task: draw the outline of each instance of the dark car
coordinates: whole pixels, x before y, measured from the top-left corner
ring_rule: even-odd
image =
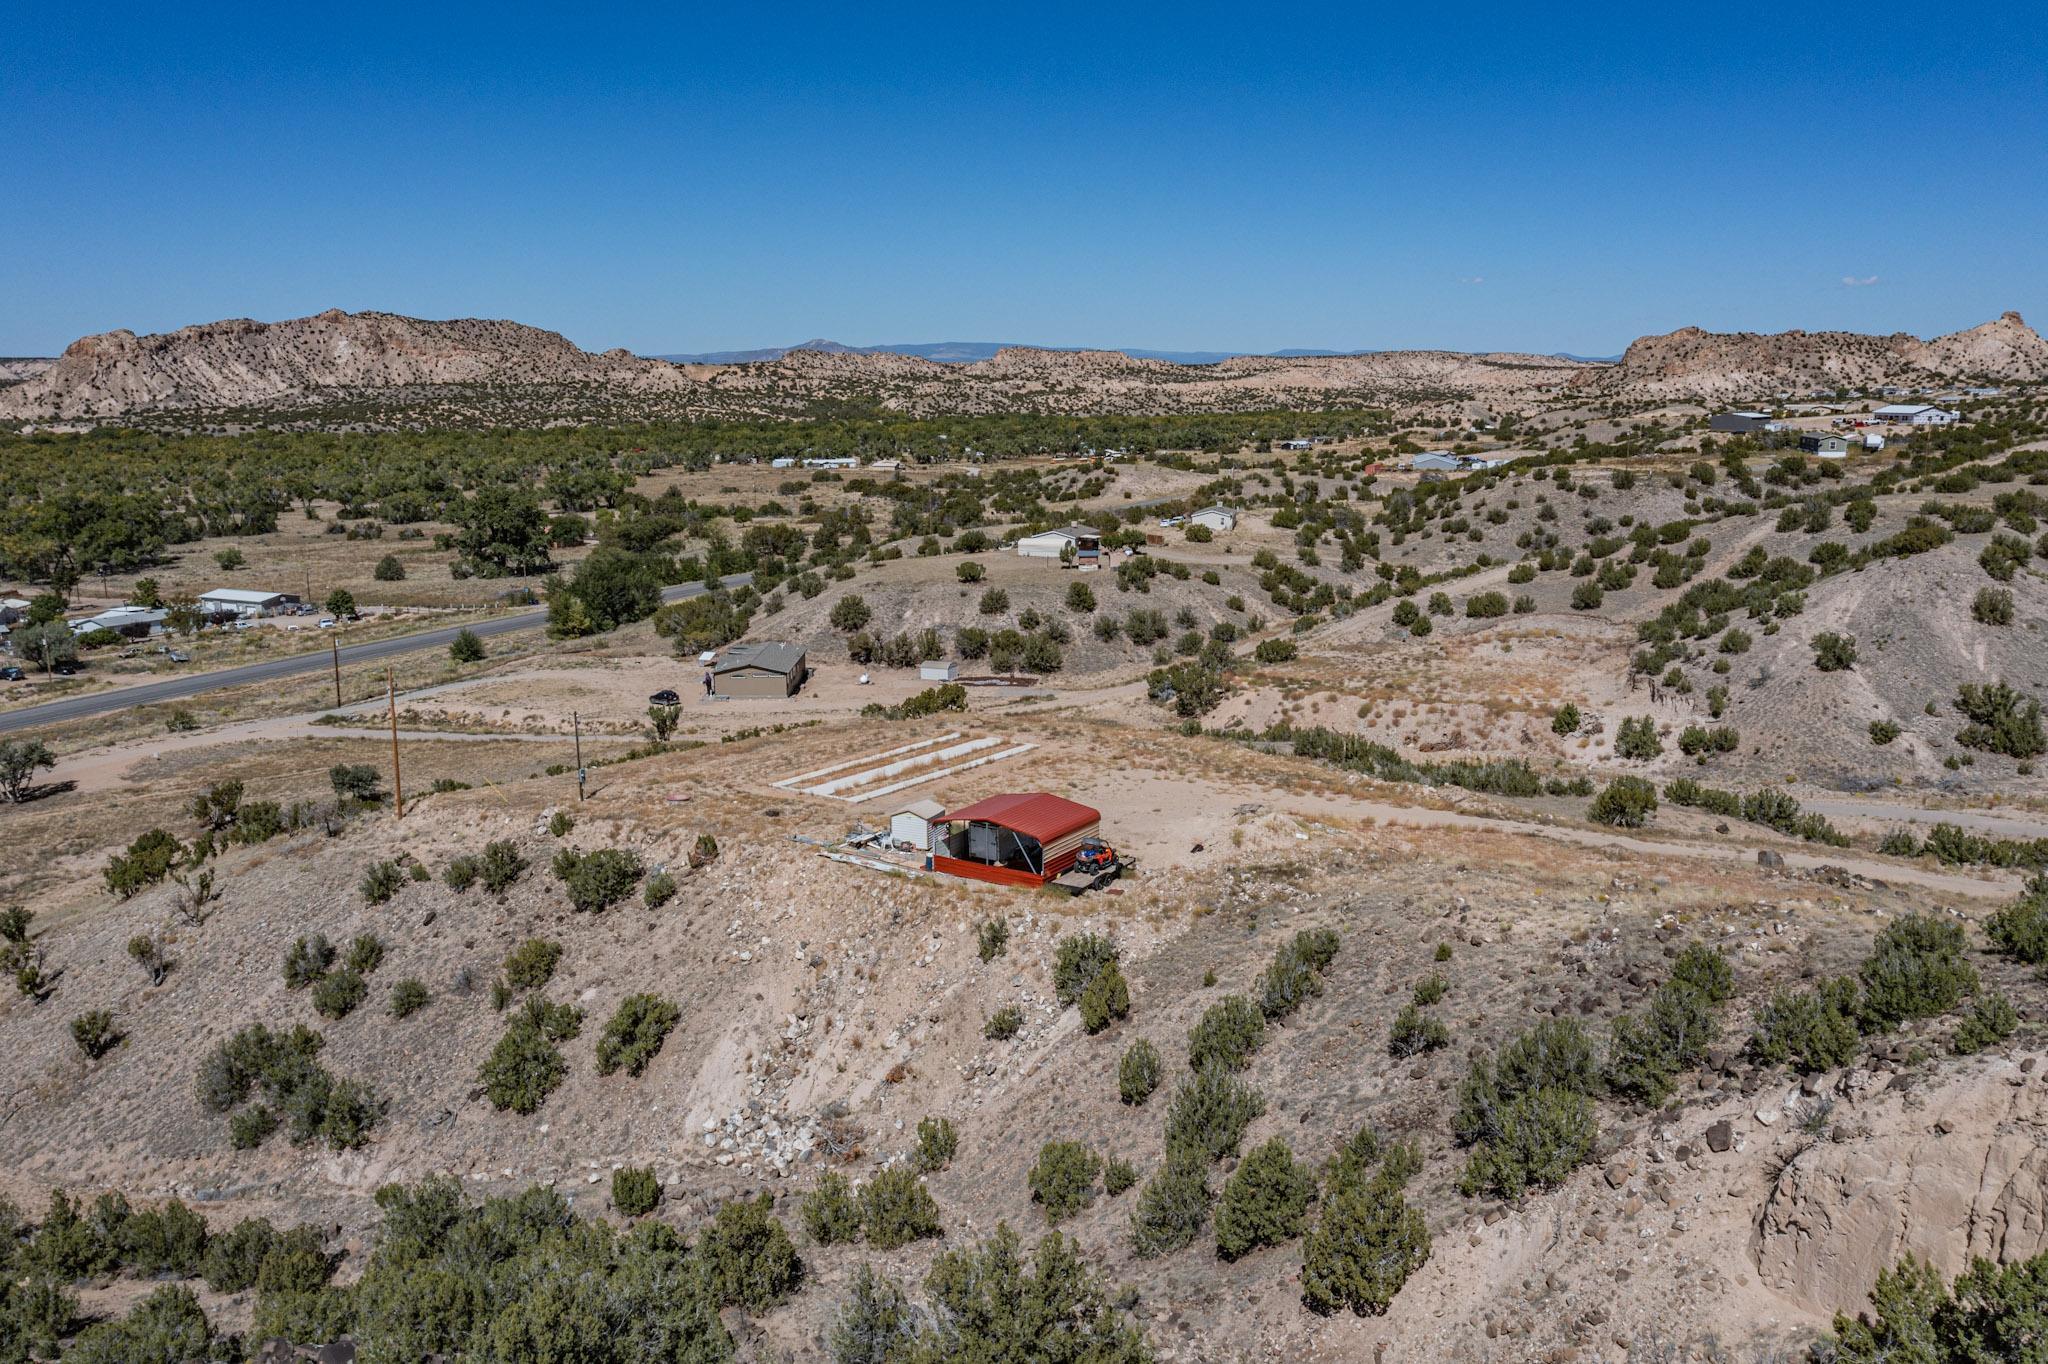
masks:
[[[17,666],[0,667],[0,681],[26,681],[26,675],[23,669]]]
[[[649,698],[650,704],[658,706],[672,706],[680,704],[680,696],[673,690],[665,689],[652,694]]]
[[[56,676],[65,677],[75,676],[78,670],[77,666],[69,662],[56,664],[53,671]]]

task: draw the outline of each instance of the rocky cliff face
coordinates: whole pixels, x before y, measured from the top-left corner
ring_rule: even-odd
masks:
[[[946,364],[901,354],[801,349],[757,363],[683,366],[618,350],[588,353],[558,334],[504,320],[427,321],[383,313],[334,311],[277,323],[233,319],[145,337],[121,330],[80,339],[55,362],[27,362],[0,395],[0,421],[111,421],[154,413],[295,415],[316,423],[349,408],[348,420],[533,424],[702,415],[801,415],[824,406],[867,406],[918,415],[991,412],[1168,413],[1280,408],[1598,399],[1719,401],[1812,389],[1971,379],[2006,381],[2048,378],[2048,344],[2015,314],[1932,341],[1842,333],[1712,334],[1693,327],[1636,341],[1617,365],[1534,355],[1409,351],[1321,357],[1238,357],[1212,365],[1186,365],[1109,351],[1051,351],[1013,346],[972,364]]]
[[[1590,368],[1578,377],[1575,386],[1593,393],[1637,399],[1732,399],[1788,392],[1803,396],[1812,388],[1872,388],[1888,385],[1921,385],[1947,380],[2027,381],[2048,378],[2048,343],[2012,311],[1991,322],[1926,342],[1901,332],[1883,337],[1841,332],[1711,333],[1694,326],[1632,342],[1618,365]]]

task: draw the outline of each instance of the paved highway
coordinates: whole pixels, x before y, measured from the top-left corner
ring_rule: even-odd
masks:
[[[298,655],[181,676],[57,700],[0,713],[0,735],[113,712],[136,706],[182,699],[211,691],[331,669],[331,655],[314,650]],[[484,638],[543,626],[546,608],[535,606],[467,625],[451,625],[340,648],[341,663],[352,666],[423,650],[448,648],[463,627]],[[672,602],[703,594],[707,590],[702,583],[688,583],[664,589],[663,601]],[[729,588],[751,582],[751,574],[741,573],[720,580]]]

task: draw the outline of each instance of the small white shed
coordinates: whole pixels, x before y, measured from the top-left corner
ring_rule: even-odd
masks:
[[[927,853],[932,849],[932,825],[944,816],[944,807],[931,799],[919,799],[891,814],[890,839],[892,845],[911,847]]]
[[[1227,507],[1219,506],[1211,506],[1196,511],[1187,518],[1190,523],[1204,526],[1213,531],[1227,532],[1233,530],[1237,521],[1236,513]]]
[[[926,662],[920,665],[920,680],[943,683],[949,683],[955,680],[957,671],[956,664],[950,660],[938,662]]]

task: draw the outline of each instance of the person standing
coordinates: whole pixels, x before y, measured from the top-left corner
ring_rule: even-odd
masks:
[[[704,672],[702,680],[704,692],[706,696],[712,695],[714,679],[712,671],[708,669]]]

